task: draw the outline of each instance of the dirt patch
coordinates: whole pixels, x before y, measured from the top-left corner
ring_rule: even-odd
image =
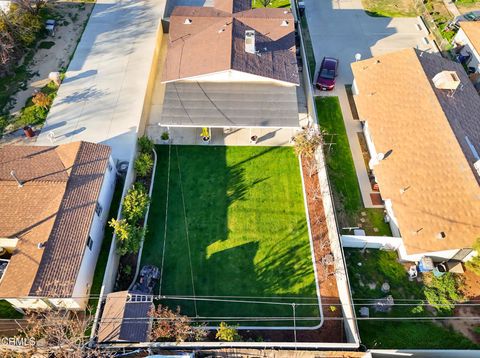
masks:
[[[58,71],[63,68],[67,67],[79,41],[94,5],[93,3],[89,3],[73,1],[54,1],[48,5],[56,15],[58,27],[56,27],[55,36],[49,36],[40,43],[39,47],[30,64],[28,70],[33,75],[27,82],[26,89],[19,91],[13,98],[14,105],[10,112],[13,116],[18,113],[35,90],[37,90],[46,85],[49,81],[48,76],[50,72]]]
[[[343,325],[343,321],[338,319],[342,317],[342,313],[335,274],[335,266],[330,262],[329,258],[333,257],[331,249],[322,198],[319,191],[318,173],[311,176],[307,175],[308,171],[309,163],[314,158],[302,158],[302,169],[307,197],[307,202],[314,249],[314,257],[320,288],[320,292],[325,320],[321,329],[317,331],[302,332],[302,337],[307,340],[311,338],[321,341],[336,342],[344,342],[345,340]]]

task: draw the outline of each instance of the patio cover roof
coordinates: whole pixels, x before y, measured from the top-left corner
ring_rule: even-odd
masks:
[[[296,87],[287,87],[268,84],[236,83],[189,83],[177,82],[166,84],[165,94],[162,113],[159,124],[163,126],[182,127],[208,127],[227,128],[238,127],[245,128],[262,127],[285,128],[299,128],[299,120]]]

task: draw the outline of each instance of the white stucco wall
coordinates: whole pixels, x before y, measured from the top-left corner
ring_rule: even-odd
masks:
[[[461,27],[457,34],[454,38],[454,42],[459,45],[463,45],[466,47],[462,51],[463,54],[466,54],[465,51],[466,50],[472,53],[472,59],[470,63],[467,65],[470,67],[475,67],[477,70],[477,72],[480,72],[480,56],[479,49],[475,49],[471,42],[467,36],[462,28]]]

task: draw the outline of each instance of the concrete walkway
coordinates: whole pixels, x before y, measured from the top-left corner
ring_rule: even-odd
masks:
[[[98,0],[66,74],[66,78],[61,86],[36,144],[43,145],[59,144],[82,140],[111,145],[114,159],[129,160],[133,153],[142,114],[149,76],[153,60],[158,28],[165,5],[165,0]]]
[[[445,6],[450,13],[456,18],[462,16],[462,15],[455,4],[452,0],[443,0]]]
[[[435,51],[433,47],[423,39],[429,34],[419,18],[385,18],[368,16],[363,9],[361,0],[345,0],[327,1],[305,0],[306,14],[313,45],[318,70],[323,56],[332,56],[339,59],[339,74],[335,91],[329,92],[316,92],[317,95],[327,95],[338,96],[340,103],[345,125],[365,207],[383,207],[373,204],[370,195],[372,191],[360,144],[358,140],[358,132],[362,131],[361,122],[353,118],[345,88],[345,84],[352,84],[353,76],[350,66],[351,62],[355,61],[355,54],[360,53],[363,59],[409,47],[415,47],[429,51]]]

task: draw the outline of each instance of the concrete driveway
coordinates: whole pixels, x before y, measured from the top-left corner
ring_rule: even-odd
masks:
[[[361,0],[305,0],[306,14],[318,69],[321,59],[325,56],[332,56],[340,59],[340,76],[338,80],[344,83],[352,83],[352,75],[349,64],[355,60],[355,53],[361,53],[362,59],[410,47],[416,47],[426,50],[431,50],[431,45],[426,45],[423,39],[429,34],[419,18],[395,18],[373,17],[366,14],[362,7]]]
[[[335,91],[327,92],[316,92],[317,95],[331,95],[339,97],[346,128],[365,207],[383,207],[379,205],[374,205],[371,197],[372,191],[358,138],[358,132],[362,131],[361,122],[353,118],[344,85],[354,82],[350,64],[355,61],[355,54],[360,53],[363,59],[406,48],[413,47],[428,51],[437,51],[430,39],[425,42],[428,33],[420,18],[395,18],[373,17],[367,15],[363,9],[361,0],[305,0],[306,14],[315,55],[316,63],[315,79],[320,66],[321,61],[324,56],[331,56],[339,59],[339,74]]]

